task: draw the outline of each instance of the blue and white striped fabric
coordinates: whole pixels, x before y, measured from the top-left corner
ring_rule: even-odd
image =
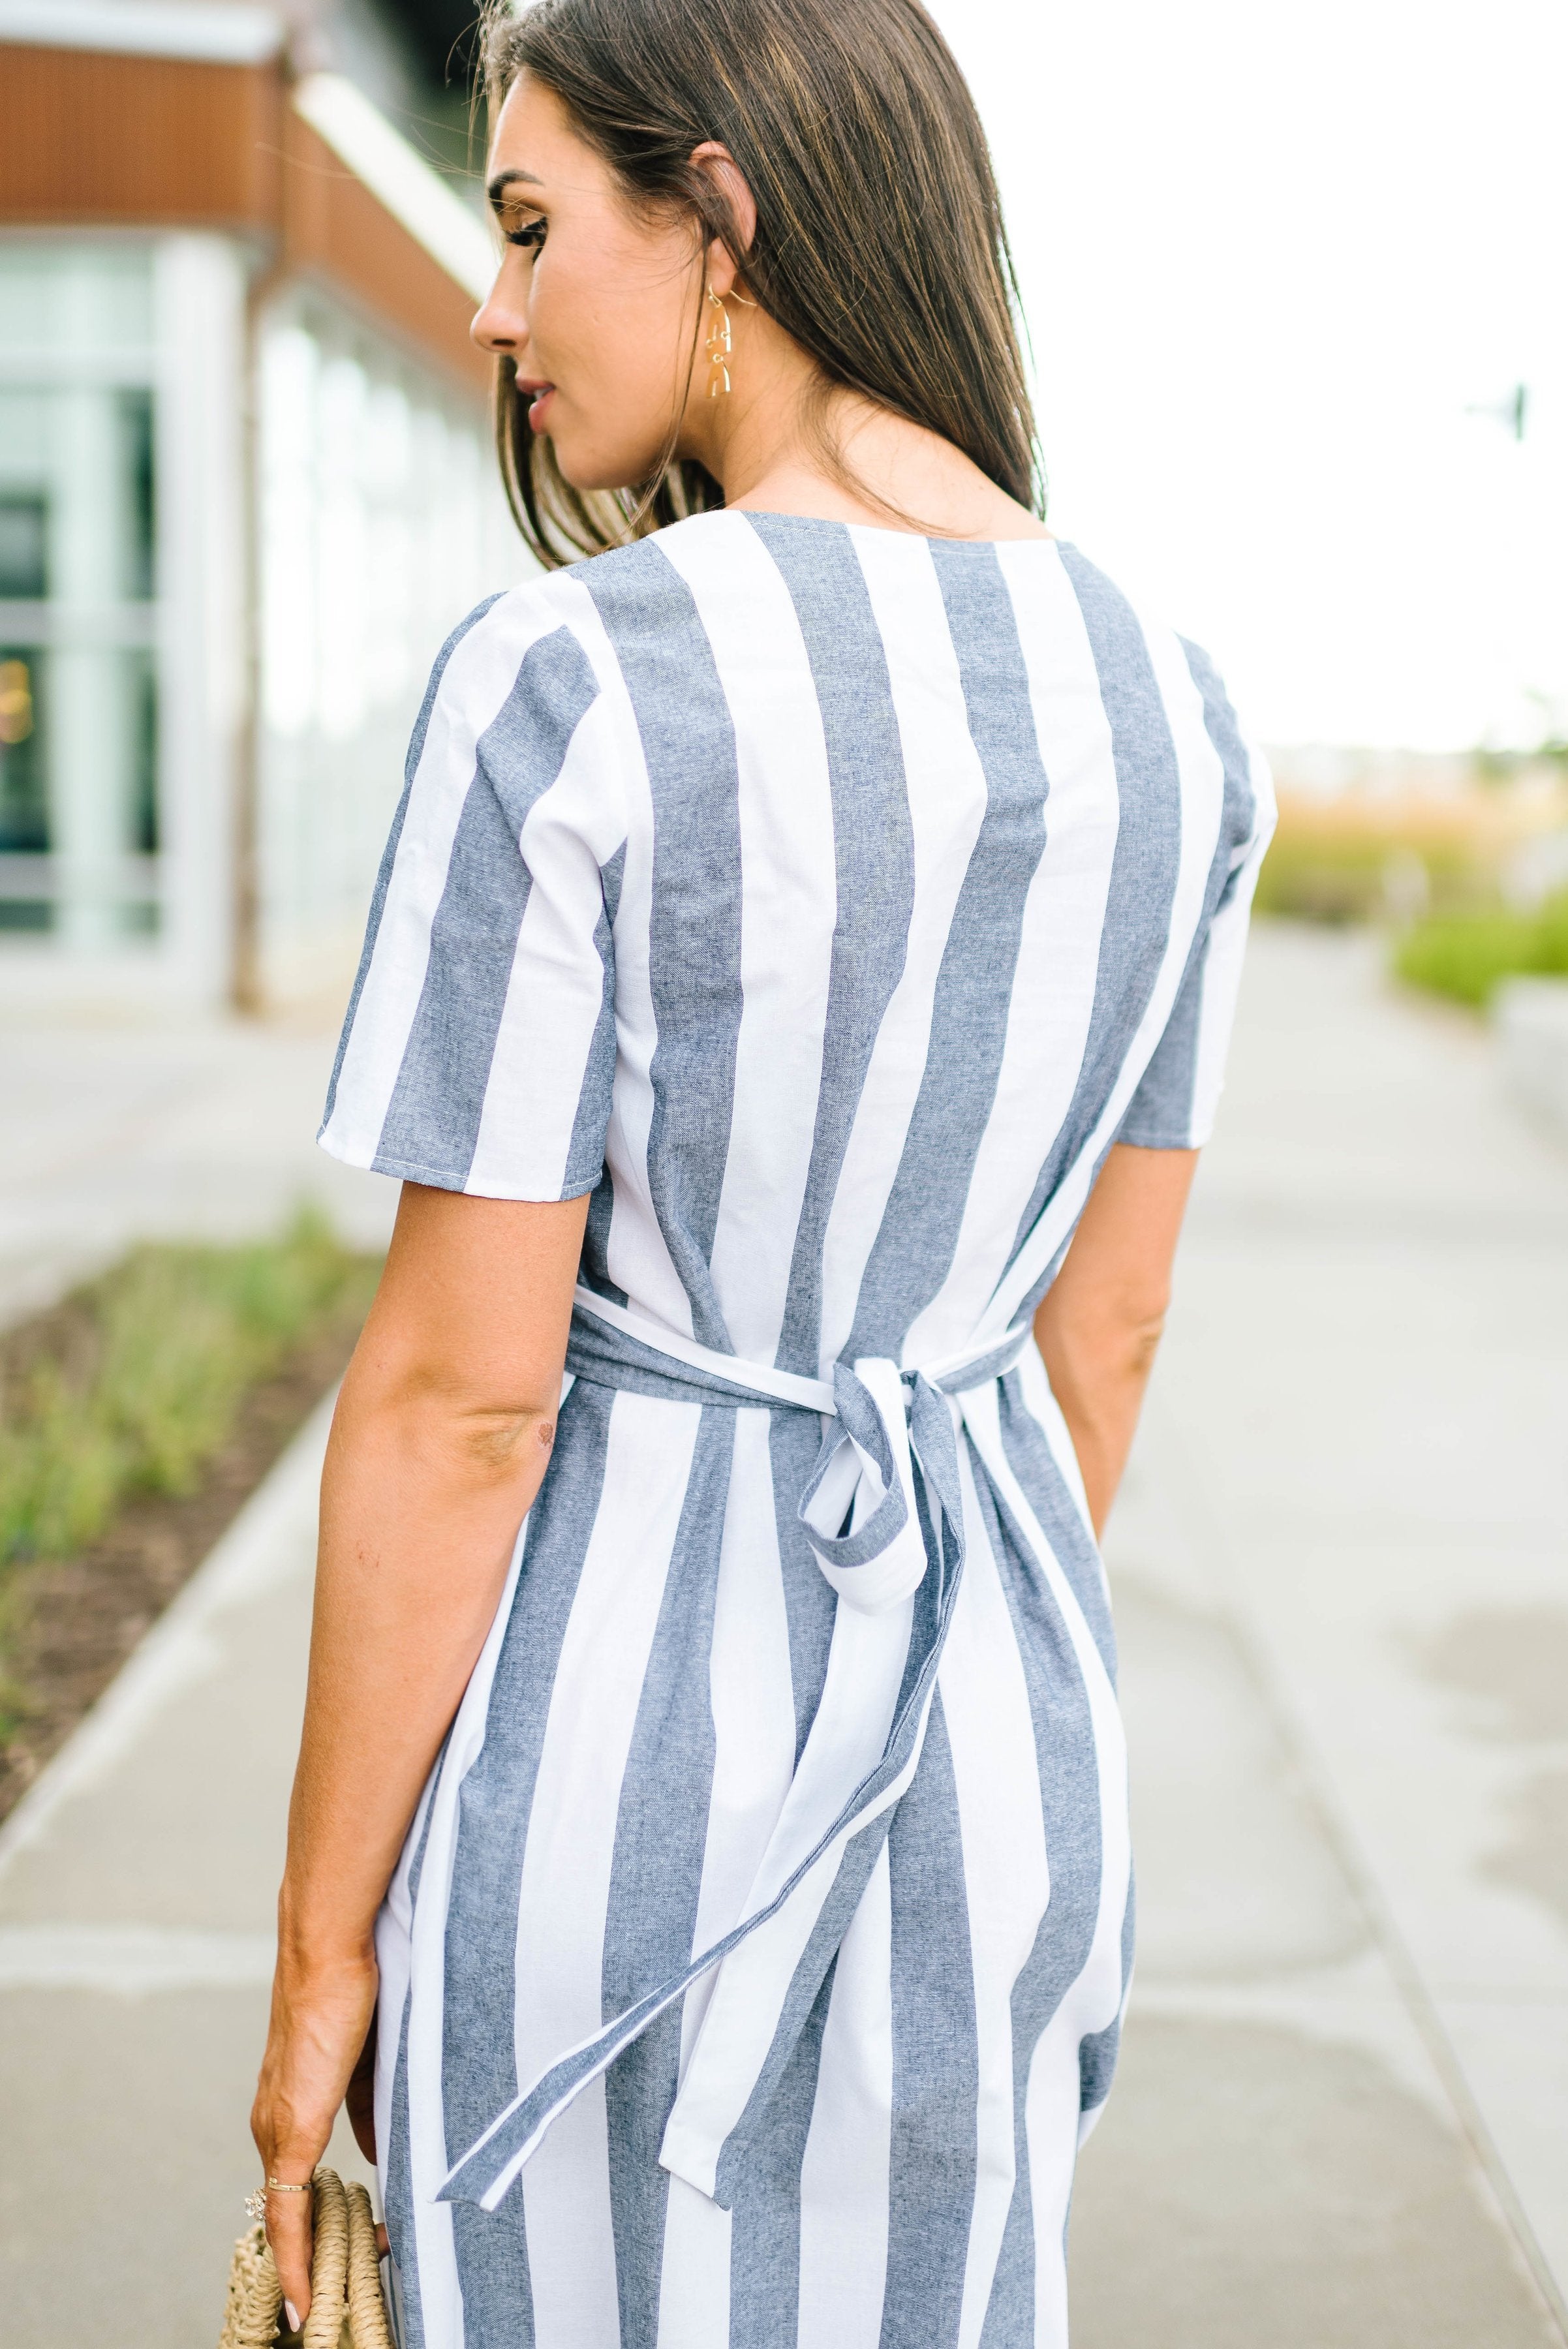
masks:
[[[592,1199],[556,1446],[489,1638],[383,1909],[378,2125],[403,2343],[417,2349],[1054,2349],[1067,2339],[1063,2240],[1076,2147],[1108,2091],[1131,1958],[1130,1869],[1110,1610],[1070,1443],[1027,1330],[1109,1146],[1200,1144],[1218,1098],[1252,884],[1272,822],[1268,783],[1204,655],[1145,619],[1075,550],[1052,541],[960,544],[789,516],[709,514],[494,600],[444,648],[415,735],[322,1134],[348,1163],[487,1197]]]

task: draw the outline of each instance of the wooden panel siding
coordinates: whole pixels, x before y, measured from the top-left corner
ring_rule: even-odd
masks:
[[[0,221],[16,225],[76,226],[104,223],[273,229],[279,211],[285,95],[276,69],[2,44],[0,52]]]
[[[274,286],[296,271],[350,296],[357,309],[401,337],[474,395],[486,394],[493,370],[468,339],[474,302],[288,104],[286,81],[276,65],[248,67],[0,43],[0,226],[202,228],[248,234],[265,254]]]

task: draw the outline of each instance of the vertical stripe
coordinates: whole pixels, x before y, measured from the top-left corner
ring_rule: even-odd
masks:
[[[770,1434],[775,1413],[758,1409],[721,1413],[733,1421],[733,1460],[728,1492],[716,1497],[714,1524],[722,1528],[722,1548],[711,1645],[706,1656],[706,1705],[714,1741],[713,1796],[707,1812],[697,1919],[687,1957],[711,1948],[740,1921],[789,1790],[796,1756],[788,1615],[776,1532]],[[711,1974],[694,1984],[684,2001],[683,2047],[689,2056],[713,1989]]]
[[[1204,725],[1223,771],[1222,812],[1199,924],[1180,988],[1163,1036],[1144,1073],[1121,1131],[1126,1142],[1154,1147],[1189,1147],[1194,1134],[1206,960],[1213,921],[1225,893],[1234,885],[1238,864],[1253,828],[1256,812],[1249,757],[1218,676],[1202,649],[1182,639],[1182,648],[1193,681],[1202,698]]]
[[[379,2141],[387,2147],[380,2181],[397,2315],[399,2349],[426,2349],[411,2178],[412,2157],[408,2060],[409,2009],[406,2000],[399,2009],[395,2058],[385,2133]],[[529,2349],[528,2313],[524,2302],[520,2305],[520,2349]]]
[[[624,1307],[629,1303],[628,1293],[611,1279],[609,1269],[609,1244],[615,1207],[615,1186],[607,1161],[589,1201],[579,1277],[584,1285]]]
[[[620,779],[606,759],[611,711],[601,698],[576,729],[556,783],[537,799],[522,823],[520,861],[530,881],[494,1041],[467,1188],[483,1195],[554,1199],[591,1189],[601,1171],[616,1065],[613,1007],[607,1017],[606,997],[615,983],[604,895],[604,863],[624,847],[627,826]]]
[[[435,1790],[444,1758],[439,1755],[376,1925],[375,1939],[379,1972],[378,2039],[374,2114],[382,2206],[389,2234],[394,2305],[398,2313],[400,2349],[425,2349],[412,2199],[408,2057],[410,1931]]]
[[[770,1361],[780,1342],[794,1245],[807,1182],[820,1082],[836,921],[835,820],[822,719],[805,647],[786,585],[758,532],[736,513],[701,533],[676,533],[667,554],[692,593],[736,732],[741,1009],[726,1164],[711,1253],[712,1275],[736,1351]]]
[[[1001,1067],[964,1205],[959,1237],[944,1282],[905,1335],[907,1360],[930,1359],[965,1344],[974,1330],[976,1300],[991,1294],[1007,1261],[1014,1231],[1050,1142],[1069,1114],[1083,1062],[1094,1003],[1096,963],[1118,828],[1114,760],[1092,649],[1067,574],[1052,549],[1022,541],[998,549],[998,563],[1013,609],[1035,736],[1050,785],[1045,843],[1025,902]]]
[[[1227,868],[1233,867],[1240,851],[1253,833],[1256,812],[1251,759],[1223,684],[1205,650],[1183,638],[1179,641],[1193,679],[1202,698],[1205,728],[1221,761],[1224,774],[1224,827],[1231,854]]]
[[[561,772],[573,735],[598,691],[591,669],[571,632],[560,627],[528,647],[508,698],[475,745],[475,771],[454,835],[444,888],[431,924],[426,976],[375,1154],[383,1170],[466,1179],[479,1135],[491,1067],[531,882],[518,843],[527,814]]]
[[[1116,1647],[1105,1569],[1085,1508],[1074,1492],[1041,1420],[1045,1410],[1059,1423],[1060,1415],[1040,1366],[1022,1364],[999,1382],[999,1427],[1004,1455],[1049,1541],[1054,1557],[1092,1632],[1106,1674],[1114,1685],[1116,1671]],[[1071,1447],[1064,1423],[1058,1438]]]
[[[749,517],[783,575],[803,636],[825,739],[831,793],[836,913],[810,1164],[796,1227],[776,1361],[783,1368],[812,1376],[819,1369],[824,1237],[873,1046],[889,999],[904,970],[914,893],[913,842],[900,745],[887,663],[861,567],[843,530],[792,517]]]
[[[403,787],[392,821],[374,885],[366,934],[328,1084],[323,1123],[329,1124],[333,1117],[340,1072],[378,940],[385,905],[417,770],[422,758],[431,716],[449,660],[461,641],[500,597],[493,595],[474,608],[448,636],[434,663],[406,753]]]
[[[772,1537],[774,1507],[769,1429],[784,1413],[736,1412],[734,1467],[727,1504],[710,1668],[710,1697],[715,1742],[713,1787],[692,1951],[709,1947],[739,1920],[791,1780],[796,1754],[788,1627],[778,1554]],[[772,2341],[792,2349],[795,2254],[791,2215],[798,2207],[798,2175],[815,2077],[814,2024],[810,2016],[788,2068],[768,2106],[766,2129],[754,2164],[741,2171],[732,2215],[678,2178],[671,2179],[659,2308],[659,2349],[764,2349]],[[712,1983],[711,1975],[695,1983],[684,2001],[682,2046],[688,2054],[701,2027]]]
[[[1116,2019],[1101,2032],[1085,2034],[1079,2045],[1080,2108],[1086,2120],[1096,2119],[1108,2096],[1117,2064],[1124,2013],[1119,2009]],[[1136,1901],[1134,1882],[1129,1876],[1121,1945],[1123,2008],[1130,1990],[1136,1940]]]
[[[1111,583],[1071,546],[1058,549],[1076,595],[1094,654],[1103,706],[1110,730],[1120,814],[1097,963],[1094,1007],[1077,1088],[1018,1224],[1015,1253],[1088,1139],[1126,1058],[1156,984],[1165,954],[1180,864],[1182,818],[1179,773],[1170,726],[1141,629],[1130,605]]]
[[[915,1778],[894,1816],[888,1837],[892,2097],[888,2179],[888,2242],[880,2349],[956,2349],[976,2186],[976,2131],[979,2073],[974,1967],[965,1883],[965,1857],[942,1696],[938,1689]]]
[[[517,2077],[524,2084],[601,2025],[607,1917],[628,1751],[680,1525],[701,1410],[622,1393],[611,1410],[604,1490],[562,1644],[540,1755],[518,1898],[514,2028]],[[616,2341],[618,2321],[606,2096],[597,2080],[563,2115],[521,2177],[538,2349],[577,2349],[583,2339]]]
[[[819,2058],[817,2088],[801,2178],[798,2349],[879,2349],[887,2264],[893,2059],[890,1996],[891,1917],[886,1843],[839,1951]]]
[[[435,2200],[448,2165],[443,2102],[446,1924],[459,1832],[461,1788],[483,1746],[490,1696],[520,1578],[526,1529],[519,1532],[501,1599],[449,1733],[429,1799],[410,1904],[408,1941],[409,1987],[404,2068],[408,2085],[410,2265],[416,2272],[425,2349],[463,2349],[462,2302],[452,2213]]]
[[[800,2334],[801,2206],[803,2166],[816,2099],[823,2037],[836,1979],[836,1960],[830,1965],[771,2106],[767,2135],[738,2183],[732,2220],[732,2249],[725,2349],[796,2349]],[[673,2336],[659,2349],[687,2349],[687,2343]]]
[[[703,1344],[732,1350],[710,1264],[729,1146],[741,1016],[739,788],[734,729],[710,647],[690,591],[656,543],[644,542],[601,558],[581,574],[614,648],[636,714],[652,801],[654,834],[648,971],[659,1040],[650,1068],[653,1103],[647,1149],[649,1191],[663,1240],[691,1303],[692,1334]]]
[[[817,1460],[821,1441],[820,1423],[793,1410],[771,1413],[769,1440],[776,1535],[788,1628],[790,1670],[795,1721],[795,1757],[797,1764],[817,1710],[828,1666],[836,1606],[835,1595],[820,1570],[798,1513],[798,1505]]]
[[[898,1168],[861,1285],[847,1354],[898,1356],[906,1333],[919,1309],[940,1288],[955,1247],[977,1153],[994,1094],[1006,1032],[1024,904],[1044,846],[1046,780],[1039,757],[1014,618],[993,548],[939,543],[931,550],[959,667],[969,727],[986,780],[986,809],[949,928],[932,1008],[928,1055]]]
[[[462,1782],[446,1932],[442,2088],[447,2141],[455,2147],[469,2144],[518,2090],[514,2041],[515,1925],[525,1846],[551,1689],[603,1492],[613,1397],[604,1389],[578,1381],[562,1409],[549,1469],[528,1520],[519,1581],[490,1692],[483,1748]],[[514,2196],[493,2217],[453,2206],[452,2223],[468,2349],[530,2349],[531,2297],[519,2197]]]
[[[406,806],[353,1021],[347,1030],[331,1117],[319,1136],[324,1147],[354,1165],[371,1166],[428,973],[431,927],[446,885],[455,833],[475,777],[477,740],[512,694],[525,651],[551,627],[549,607],[535,591],[522,588],[502,596],[452,649],[428,719],[426,734]]]
[[[595,1032],[595,1056],[608,1061],[612,1071],[611,1112],[613,1115],[613,1080],[617,1046],[617,998],[614,930],[619,908],[627,853],[624,842],[601,868],[602,911],[594,937],[605,973],[599,1030]],[[628,1303],[628,1293],[612,1283],[608,1267],[611,1226],[614,1215],[614,1183],[607,1163],[590,1198],[579,1278],[590,1288],[623,1305]],[[581,1137],[575,1128],[572,1147],[575,1155]]]
[[[903,968],[881,1019],[856,1109],[823,1243],[821,1367],[846,1353],[861,1283],[901,1160],[928,1057],[933,1007],[948,933],[987,808],[986,781],[967,720],[957,655],[929,547],[923,540],[879,530],[849,531],[888,664],[909,819],[915,890]]]
[[[613,1106],[613,1087],[617,1053],[616,1002],[616,969],[613,932],[619,904],[627,848],[624,840],[600,868],[601,907],[595,926],[594,947],[603,969],[600,1006],[590,1057],[592,1063],[609,1071],[605,1118],[599,1122],[598,1139],[602,1147],[609,1111]],[[571,1149],[574,1160],[577,1157],[585,1137],[580,1110],[579,1122],[574,1128]],[[607,1218],[602,1234],[602,1251],[607,1267],[608,1230]],[[613,1211],[613,1186],[608,1187],[608,1203]]]
[[[604,1140],[611,1107],[615,1062],[614,965],[612,928],[607,911],[602,908],[595,924],[592,943],[602,970],[599,1007],[587,1058],[588,1081],[585,1082],[575,1116],[568,1149],[568,1168],[582,1169],[594,1158],[602,1165]]]
[[[992,1552],[1001,1571],[1029,1694],[1051,1894],[1035,1943],[1012,1993],[1015,2184],[981,2336],[982,2349],[1009,2349],[1033,2339],[1039,2260],[1059,2262],[1059,2247],[1048,2233],[1037,2246],[1035,2218],[1038,2182],[1032,2172],[1027,2121],[1029,2085],[1037,2045],[1088,1961],[1100,1909],[1102,1846],[1095,1723],[1070,1630],[1035,1560],[1020,1546],[1010,1522],[997,1516],[987,1480],[978,1485]]]
[[[657,2349],[731,2349],[732,2215],[679,2177],[663,2176],[666,2207],[661,2263],[651,2279],[658,2292]],[[655,2335],[622,2333],[623,2342],[633,2338],[655,2349]]]
[[[659,1616],[643,1676],[623,1776],[606,1913],[601,1978],[601,2019],[610,2023],[685,1964],[693,1953],[703,1851],[713,1790],[714,1727],[709,1693],[715,1602],[737,1414],[721,1408],[701,1411]],[[659,2166],[659,2147],[679,2078],[681,2018],[680,2005],[670,2007],[609,2069],[605,2079],[611,2209],[622,2340],[651,2343],[657,2333],[667,2178]]]
[[[975,2190],[966,2252],[958,2349],[978,2349],[1016,2180],[1015,2054],[1011,2021],[1011,1996],[1036,1942],[1051,1896],[1035,1733],[1026,1676],[976,1486],[972,1452],[966,1445],[962,1464],[969,1544],[964,1580],[941,1662],[940,1686],[950,1748],[972,1960],[976,2049]]]
[[[607,1293],[637,1298],[640,1308],[657,1320],[690,1334],[691,1306],[659,1227],[649,1179],[648,1147],[655,1104],[651,1069],[659,1040],[649,968],[655,823],[653,797],[637,713],[611,640],[583,575],[592,565],[557,574],[550,585],[595,667],[601,688],[603,740],[617,767],[626,837],[616,857],[605,858],[609,843],[600,843],[602,895],[613,878],[615,903],[608,907],[614,940],[616,1056],[610,1120],[605,1137],[605,1160],[609,1180],[596,1214],[596,1230],[602,1225],[602,1261],[607,1268]]]
[[[974,1486],[1012,1614],[1034,1722],[1052,1895],[1035,1947],[1014,1988],[1012,2002],[1018,2178],[981,2342],[983,2349],[999,2349],[1020,2339],[1066,2344],[1063,2244],[1075,2154],[1080,2043],[1110,2023],[1122,2003],[1122,1930],[1129,1875],[1125,1741],[1111,1684],[1085,1615],[1012,1468],[1002,1442],[998,1389],[965,1397],[965,1420],[986,1472]]]

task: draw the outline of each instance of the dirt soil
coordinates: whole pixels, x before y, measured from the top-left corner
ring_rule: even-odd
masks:
[[[0,1634],[0,1673],[10,1729],[0,1746],[0,1819],[8,1812],[111,1680],[150,1627],[202,1560],[320,1399],[345,1369],[363,1318],[362,1305],[348,1305],[323,1321],[286,1356],[277,1371],[249,1390],[227,1442],[208,1461],[196,1488],[183,1496],[144,1495],[128,1498],[107,1530],[75,1557],[16,1566],[6,1574]],[[63,1323],[79,1310],[70,1301],[22,1331],[7,1333],[7,1351],[23,1355],[43,1346],[57,1355]]]

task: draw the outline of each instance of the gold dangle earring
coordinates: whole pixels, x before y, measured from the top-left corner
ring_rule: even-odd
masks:
[[[710,373],[707,398],[712,398],[730,394],[732,388],[729,365],[732,353],[732,339],[731,323],[724,303],[710,285],[705,295],[711,308],[705,348]]]

